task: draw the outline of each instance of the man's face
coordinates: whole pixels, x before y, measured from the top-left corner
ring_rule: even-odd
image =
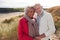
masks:
[[[42,9],[40,5],[36,5],[35,8],[36,13],[39,14],[41,13]]]

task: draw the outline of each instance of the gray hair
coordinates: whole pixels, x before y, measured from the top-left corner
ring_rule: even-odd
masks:
[[[24,13],[27,14],[29,10],[33,8],[34,10],[33,6],[29,6],[24,9]]]
[[[28,8],[27,6],[24,10],[24,13],[27,14]]]
[[[35,9],[35,6],[40,6],[42,8],[44,7],[42,5],[38,3],[39,4],[35,4],[34,7]]]

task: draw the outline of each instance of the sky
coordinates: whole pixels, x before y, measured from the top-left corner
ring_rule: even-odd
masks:
[[[44,8],[48,8],[56,6],[60,6],[60,0],[0,0],[0,8],[19,8],[23,7],[32,6],[36,4],[36,3],[40,3],[43,7]]]

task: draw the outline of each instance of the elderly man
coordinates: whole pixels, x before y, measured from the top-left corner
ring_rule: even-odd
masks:
[[[51,14],[43,10],[41,5],[39,4],[35,4],[34,7],[37,14],[37,15],[34,16],[37,17],[37,22],[39,26],[39,36],[36,37],[37,40],[49,40],[49,36],[54,33],[56,29],[55,28],[53,19]]]

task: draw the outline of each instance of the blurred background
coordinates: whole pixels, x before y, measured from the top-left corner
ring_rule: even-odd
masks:
[[[45,11],[46,11],[52,14],[54,21],[56,29],[57,29],[54,35],[52,35],[51,39],[58,40],[60,40],[60,0],[0,0],[0,40],[18,40],[17,37],[18,39],[17,34],[18,23],[20,19],[24,14],[24,8],[28,6],[32,6],[36,4],[36,3],[40,3]]]

